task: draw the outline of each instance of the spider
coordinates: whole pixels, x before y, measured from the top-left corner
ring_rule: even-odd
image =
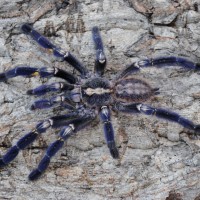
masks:
[[[50,144],[47,149],[37,168],[32,171],[29,175],[29,180],[34,180],[40,177],[43,172],[47,169],[51,159],[63,146],[65,141],[72,135],[87,126],[99,115],[102,123],[106,142],[111,155],[115,159],[119,158],[118,150],[115,143],[113,127],[111,121],[111,110],[115,112],[118,111],[131,114],[137,114],[141,113],[147,115],[153,115],[157,117],[177,123],[186,128],[198,133],[200,132],[200,125],[196,125],[191,121],[174,112],[161,108],[155,108],[149,105],[143,103],[158,93],[159,88],[153,88],[146,82],[137,78],[128,76],[140,71],[140,68],[154,66],[161,67],[178,65],[190,70],[200,70],[200,63],[194,63],[184,58],[178,57],[161,57],[157,58],[140,60],[131,64],[118,74],[114,80],[109,80],[103,77],[106,65],[106,58],[103,47],[103,44],[98,27],[93,27],[92,32],[93,39],[95,46],[96,56],[94,68],[94,73],[89,72],[83,64],[69,52],[66,52],[53,44],[46,38],[36,31],[30,24],[26,23],[21,26],[21,30],[35,40],[43,48],[51,50],[55,57],[67,62],[79,72],[78,76],[61,69],[55,67],[49,68],[48,67],[38,68],[27,66],[19,66],[0,74],[0,82],[4,82],[11,78],[19,76],[28,77],[32,77],[39,76],[44,78],[58,77],[64,81],[51,84],[42,85],[34,89],[28,90],[27,94],[39,96],[51,92],[60,92],[59,95],[53,96],[49,99],[43,99],[35,101],[31,107],[32,110],[50,108],[57,104],[67,111],[65,115],[55,116],[40,122],[34,127],[36,128],[25,135],[0,158],[0,167],[4,167],[14,159],[18,155],[19,151],[24,149],[29,145],[41,134],[50,128],[61,128],[57,140]]]

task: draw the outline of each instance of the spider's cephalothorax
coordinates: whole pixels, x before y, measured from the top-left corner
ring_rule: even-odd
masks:
[[[113,91],[111,83],[108,80],[98,77],[87,81],[81,88],[82,90],[82,94],[83,102],[87,102],[88,105],[93,106],[97,106],[102,107],[100,106],[108,105],[112,100],[111,95]]]
[[[125,69],[113,80],[108,80],[102,77],[106,66],[106,57],[104,53],[102,42],[98,28],[94,27],[92,31],[93,39],[95,46],[96,54],[95,67],[95,74],[89,73],[82,63],[77,60],[70,52],[66,52],[56,46],[35,30],[28,24],[22,25],[22,31],[33,38],[36,42],[44,48],[51,50],[55,56],[60,58],[62,61],[66,61],[80,73],[78,77],[64,70],[57,68],[49,68],[47,67],[39,68],[27,66],[18,66],[10,70],[0,74],[0,82],[4,82],[8,79],[18,76],[30,77],[39,76],[43,78],[48,78],[55,77],[63,79],[64,81],[40,86],[27,92],[27,94],[39,96],[49,92],[61,92],[61,95],[53,96],[49,99],[42,99],[35,101],[31,107],[31,110],[49,108],[57,104],[67,110],[65,115],[55,116],[38,123],[34,129],[25,135],[0,158],[0,167],[4,167],[16,157],[20,150],[24,149],[36,139],[38,135],[42,134],[49,128],[62,128],[56,141],[49,145],[44,155],[37,168],[30,173],[29,180],[35,180],[45,171],[49,164],[51,159],[64,144],[64,143],[70,136],[91,123],[97,116],[98,113],[103,125],[106,142],[112,157],[119,158],[118,150],[115,144],[113,127],[111,121],[111,115],[110,108],[114,111],[119,111],[132,114],[135,113],[142,113],[148,115],[153,115],[179,124],[199,134],[200,130],[200,125],[197,125],[174,112],[169,111],[161,108],[154,108],[148,105],[142,103],[158,93],[158,88],[152,88],[149,84],[142,80],[128,76],[139,71],[143,67],[159,66],[157,67],[178,65],[189,69],[200,70],[200,64],[192,62],[183,58],[175,57],[167,57],[152,59],[141,60],[132,64]]]

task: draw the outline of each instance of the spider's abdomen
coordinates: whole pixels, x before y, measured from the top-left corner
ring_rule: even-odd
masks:
[[[143,102],[150,98],[151,96],[155,94],[156,89],[151,88],[149,84],[148,84],[142,80],[134,78],[128,78],[126,79],[121,79],[115,83],[115,88],[114,86],[115,92],[114,90],[115,98],[123,102]]]
[[[82,95],[83,101],[87,103],[88,105],[93,106],[100,106],[107,105],[111,100],[111,96],[112,90],[110,82],[108,80],[101,78],[94,78],[85,83],[81,88],[82,88]]]

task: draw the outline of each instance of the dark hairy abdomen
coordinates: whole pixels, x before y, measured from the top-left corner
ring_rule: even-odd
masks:
[[[150,97],[154,95],[155,91],[155,89],[151,88],[149,84],[142,80],[134,78],[125,78],[127,79],[122,79],[118,81],[115,83],[114,92],[115,98],[123,102],[143,102],[150,98]]]

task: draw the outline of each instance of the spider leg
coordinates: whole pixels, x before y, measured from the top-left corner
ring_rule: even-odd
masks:
[[[200,63],[195,63],[191,61],[184,58],[178,57],[161,57],[159,58],[155,58],[140,60],[134,63],[133,63],[120,73],[118,77],[119,78],[125,77],[132,74],[133,73],[137,72],[141,69],[139,68],[148,67],[154,66],[159,67],[161,67],[172,66],[177,65],[190,70],[200,70]]]
[[[13,78],[18,76],[29,77],[39,76],[43,78],[52,77],[56,77],[61,78],[67,81],[72,84],[75,84],[77,81],[78,80],[76,76],[61,69],[55,67],[51,68],[44,67],[40,68],[31,67],[27,66],[18,66],[14,68],[3,73],[0,73],[0,82],[4,82],[8,79]]]
[[[100,34],[98,27],[93,27],[92,32],[93,40],[95,44],[96,55],[95,66],[95,73],[99,75],[100,76],[102,76],[104,74],[104,70],[106,66],[106,57],[104,53],[102,40]]]
[[[27,91],[27,94],[32,95],[43,95],[49,92],[57,92],[57,91],[59,92],[66,91],[74,89],[74,85],[61,82],[56,82],[58,83],[54,83],[47,85],[42,85],[38,87]]]
[[[49,108],[58,103],[62,106],[66,108],[66,109],[73,110],[75,109],[75,102],[78,105],[81,101],[81,97],[80,90],[79,86],[71,91],[67,91],[63,94],[55,96],[48,100],[49,99],[41,99],[34,102],[31,107],[32,110],[39,109],[44,109]],[[66,87],[68,87],[67,85]]]
[[[154,108],[150,106],[143,104],[139,104],[138,103],[137,108],[140,112],[145,114],[148,115],[155,115],[156,117],[164,119],[177,123],[186,128],[194,131],[198,133],[200,132],[200,125],[196,125],[191,121],[185,118],[174,112],[161,108]]]
[[[65,141],[72,135],[86,126],[94,119],[91,117],[81,117],[70,121],[61,131],[57,140],[50,144],[47,149],[45,154],[38,165],[38,167],[31,172],[29,176],[29,180],[34,180],[40,177],[42,173],[46,170],[49,164],[51,159],[63,146]]]
[[[34,102],[31,106],[31,110],[40,109],[45,109],[50,108],[57,104],[59,104],[64,107],[70,110],[74,110],[75,108],[74,102],[72,100],[72,96],[69,92],[67,95],[67,93],[64,95],[58,95],[53,97],[48,100],[49,99],[41,99]]]
[[[114,111],[118,111],[128,113],[140,113],[140,112],[137,107],[138,104],[139,106],[139,103],[135,103],[127,104],[120,102],[115,102],[112,107],[112,108]]]
[[[100,111],[100,116],[101,120],[103,123],[105,137],[107,144],[108,147],[110,151],[111,156],[115,159],[119,158],[119,153],[117,148],[115,144],[114,136],[114,132],[113,127],[111,122],[110,111],[108,107],[107,106],[103,106]]]
[[[174,112],[161,108],[154,108],[150,106],[144,104],[138,103],[129,104],[125,104],[118,102],[113,107],[114,110],[117,110],[122,112],[131,113],[142,113],[146,115],[155,115],[156,117],[171,121],[177,123],[186,128],[192,130],[197,133],[200,133],[200,125],[196,125],[191,121],[185,118]]]
[[[12,146],[0,159],[0,168],[3,167],[8,164],[13,160],[14,160],[17,155],[18,155],[19,151],[24,149],[34,141],[38,136],[39,135],[44,132],[51,127],[54,128],[61,127],[67,124],[68,121],[73,119],[79,115],[75,112],[73,112],[66,115],[52,117],[48,119],[38,123],[33,131],[30,132],[25,135],[17,141],[16,145]]]
[[[38,32],[37,31],[33,29],[33,27],[28,24],[23,24],[21,28],[24,33],[31,36],[39,45],[46,49],[47,49],[51,50],[55,57],[61,58],[64,62],[64,60],[66,61],[78,71],[79,71],[82,76],[85,78],[88,72],[87,70],[79,60],[69,52],[66,52],[62,50],[63,49],[57,47],[53,44],[46,38]]]

